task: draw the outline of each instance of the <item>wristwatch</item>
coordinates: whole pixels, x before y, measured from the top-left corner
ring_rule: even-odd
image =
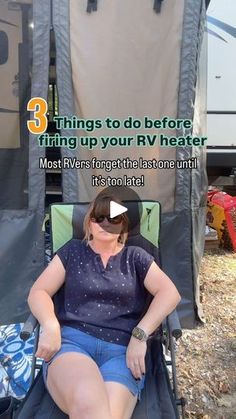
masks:
[[[132,331],[132,336],[141,341],[147,341],[149,336],[140,328],[138,327],[134,327],[134,329]]]

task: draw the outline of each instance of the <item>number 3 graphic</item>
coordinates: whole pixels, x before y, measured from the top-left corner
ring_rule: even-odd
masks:
[[[33,134],[41,134],[45,132],[47,128],[48,124],[48,120],[46,115],[48,110],[48,105],[45,99],[44,99],[40,97],[35,97],[28,101],[27,110],[31,112],[34,112],[34,116],[35,120],[28,120],[27,123],[28,130]]]

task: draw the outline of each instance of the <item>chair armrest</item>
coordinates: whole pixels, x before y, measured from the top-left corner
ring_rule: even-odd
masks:
[[[34,331],[34,330],[38,324],[38,320],[32,315],[34,314],[30,314],[23,326],[23,327],[20,333],[20,338],[24,341],[26,341],[31,336]]]
[[[167,326],[171,334],[176,340],[180,338],[182,335],[182,331],[177,310],[175,310],[167,316]]]

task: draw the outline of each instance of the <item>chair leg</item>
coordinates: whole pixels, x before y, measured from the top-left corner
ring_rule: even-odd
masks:
[[[177,375],[176,370],[175,351],[175,344],[173,336],[169,333],[168,340],[168,348],[170,352],[171,357],[171,361],[167,361],[167,365],[171,365],[172,369],[172,377],[173,389],[173,393],[177,407],[181,406],[181,415],[183,419],[185,418],[185,411],[186,399],[182,397],[180,399],[179,396],[178,392]]]
[[[35,378],[36,360],[35,354],[37,350],[38,344],[39,339],[40,325],[38,324],[35,330],[35,338],[33,352],[33,356],[31,369],[30,382],[30,387],[33,383]]]
[[[175,344],[172,335],[170,335],[169,338],[169,348],[171,356],[172,366],[172,372],[173,390],[175,399],[178,399],[178,389],[176,373],[176,369],[175,354]]]

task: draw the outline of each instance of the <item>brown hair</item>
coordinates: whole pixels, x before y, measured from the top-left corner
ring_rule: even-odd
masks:
[[[83,224],[83,228],[85,235],[83,240],[89,241],[91,238],[90,223],[91,215],[103,214],[104,215],[109,215],[110,211],[110,200],[122,205],[122,202],[118,198],[111,194],[104,194],[101,192],[92,202],[89,207],[88,211],[85,216]],[[122,216],[122,229],[118,241],[119,242],[124,244],[126,242],[128,235],[128,225],[129,221],[126,212]]]

